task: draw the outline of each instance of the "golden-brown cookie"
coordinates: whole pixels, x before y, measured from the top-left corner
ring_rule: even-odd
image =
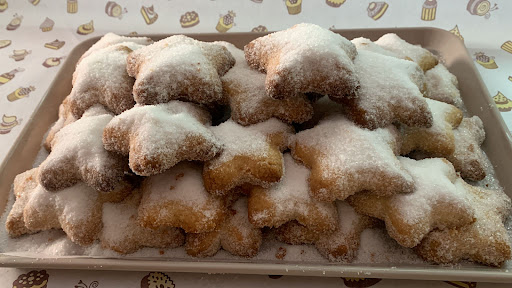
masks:
[[[254,68],[267,74],[265,86],[268,96],[278,99],[293,97],[308,92],[313,92],[329,96],[336,99],[347,97],[355,97],[359,84],[353,61],[357,54],[355,46],[348,40],[338,34],[313,24],[303,23],[294,26],[286,30],[277,32],[255,39],[244,47],[245,56],[249,64]]]
[[[438,63],[438,59],[431,52],[424,48],[418,45],[414,45],[409,43],[402,39],[394,33],[387,33],[374,42],[383,48],[392,52],[396,54],[402,59],[408,58],[415,62],[425,71],[434,68]]]
[[[455,263],[465,259],[491,266],[500,266],[507,260],[511,259],[511,245],[508,232],[504,224],[506,219],[510,213],[511,207],[511,199],[501,190],[489,190],[469,185],[462,180],[458,180],[457,185],[464,187],[468,192],[471,204],[474,208],[476,220],[473,224],[457,228],[441,230],[435,230],[429,234],[423,240],[415,249],[420,256],[429,261],[436,263]]]
[[[103,139],[104,147],[110,151],[114,151],[123,155],[129,155],[129,166],[134,173],[143,176],[148,176],[160,173],[185,160],[192,160],[205,161],[211,159],[221,151],[222,146],[212,133],[205,125],[210,125],[210,116],[207,111],[194,104],[180,101],[171,101],[171,102],[155,105],[137,106],[113,118],[103,131]]]
[[[267,187],[280,180],[283,174],[283,160],[282,151],[287,148],[288,138],[293,134],[293,128],[274,118],[264,122],[248,126],[242,126],[236,123],[231,119],[217,126],[211,127],[211,131],[224,147],[223,152],[219,155],[211,160],[206,162],[203,171],[204,184],[207,191],[215,195],[224,195],[238,186],[246,184],[256,185]]]
[[[56,133],[65,126],[70,123],[76,121],[76,119],[71,112],[69,105],[69,94],[59,106],[58,116],[58,120],[53,124],[48,133],[43,144],[44,148],[48,151],[51,151],[51,143]]]
[[[290,145],[293,157],[303,162],[311,171],[309,182],[312,197],[321,201],[333,201],[337,199],[342,200],[360,191],[369,190],[378,195],[384,196],[402,193],[412,192],[414,188],[414,183],[411,177],[404,169],[396,157],[400,148],[400,138],[397,129],[392,125],[374,130],[363,129],[341,115],[332,115],[320,121],[318,125],[311,129],[301,131],[292,138]]]
[[[133,88],[133,95],[137,103],[144,104],[151,104],[164,103],[171,100],[184,99],[199,103],[210,103],[222,100],[222,87],[220,78],[235,64],[235,60],[224,46],[198,41],[183,35],[176,35],[164,39],[131,53],[127,60],[127,71],[129,75],[136,78]]]
[[[453,105],[459,108],[463,108],[463,105],[459,89],[458,88],[458,81],[455,75],[449,72],[445,66],[441,62],[433,68],[425,72],[426,87],[426,91],[425,96],[426,97]]]
[[[414,179],[416,188],[412,193],[381,197],[375,195],[369,192],[354,195],[347,199],[357,212],[384,220],[388,234],[401,245],[407,247],[413,247],[419,244],[428,233],[434,229],[443,229],[460,227],[474,223],[475,211],[471,205],[467,190],[456,183],[458,177],[451,163],[442,158],[431,158],[417,161],[409,158],[400,157],[400,161]]]
[[[285,173],[282,180],[277,184],[269,188],[255,187],[251,190],[248,202],[249,221],[256,227],[278,227],[289,221],[295,220],[313,231],[320,233],[327,233],[335,230],[337,222],[336,206],[331,202],[321,202],[314,199],[310,196],[309,187],[307,184],[307,180],[310,173],[307,168],[295,162],[290,154],[284,154],[284,169]]]

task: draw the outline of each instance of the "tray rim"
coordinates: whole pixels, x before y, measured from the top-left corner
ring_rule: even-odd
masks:
[[[135,258],[103,258],[82,256],[74,257],[46,257],[34,258],[9,255],[9,253],[0,253],[0,267],[27,268],[108,270],[141,271],[193,272],[217,274],[218,273],[276,275],[313,276],[332,277],[351,277],[397,279],[432,280],[457,280],[508,283],[512,283],[512,273],[508,269],[479,266],[458,268],[454,266],[431,265],[417,266],[410,264],[406,267],[394,266],[373,266],[334,264],[322,264],[284,263],[280,264],[270,263],[248,263],[232,261],[219,262],[211,260],[207,261],[181,261]],[[86,39],[77,44],[70,52],[28,120],[9,151],[0,165],[0,173],[3,172],[17,147],[23,144],[21,140],[29,134],[33,127],[34,117],[41,108],[51,89],[58,84],[58,80],[65,72],[63,68],[67,66],[67,62],[73,61],[69,55],[74,55],[81,46],[88,42],[95,43],[102,35]],[[347,31],[355,32],[360,31],[388,32],[392,30],[396,33],[411,31],[443,33],[455,38],[457,37],[446,30],[434,27],[382,27],[376,28],[338,29],[332,31],[341,34]],[[508,138],[508,146],[512,146],[512,134],[507,127],[496,106],[492,105],[489,112],[496,115],[501,128]],[[233,37],[250,35],[255,36],[262,36],[273,32],[273,31],[261,33],[247,32],[228,33]],[[474,64],[472,63],[478,79],[483,86],[485,92],[481,97],[489,99],[491,98],[486,86]],[[136,36],[144,36],[156,39],[179,34],[175,33],[166,34],[158,33],[154,34],[141,34]],[[203,36],[214,37],[220,35],[216,33],[183,33],[188,36]],[[466,48],[464,57],[472,58]]]

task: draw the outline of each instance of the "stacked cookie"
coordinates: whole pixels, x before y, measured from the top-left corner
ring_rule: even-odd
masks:
[[[256,39],[245,46],[243,51],[227,42],[204,43],[182,35],[170,37],[154,43],[148,38],[131,38],[108,34],[100,40],[80,59],[73,77],[73,89],[59,108],[59,119],[49,132],[44,145],[51,153],[40,166],[16,176],[14,187],[16,200],[6,223],[7,230],[14,237],[49,229],[61,229],[78,245],[89,245],[98,239],[104,248],[127,254],[144,247],[172,248],[184,245],[187,254],[198,257],[212,256],[222,249],[242,257],[254,257],[269,234],[288,245],[311,244],[330,261],[350,262],[357,256],[361,234],[365,229],[383,225],[390,237],[402,246],[412,248],[423,258],[433,263],[454,263],[464,259],[496,266],[511,258],[510,244],[504,222],[510,211],[510,200],[502,190],[488,190],[465,183],[486,178],[485,156],[480,147],[485,137],[482,122],[478,117],[465,118],[456,78],[428,50],[408,43],[393,34],[385,35],[375,42],[362,38],[350,41],[335,33],[311,24],[300,25]]]

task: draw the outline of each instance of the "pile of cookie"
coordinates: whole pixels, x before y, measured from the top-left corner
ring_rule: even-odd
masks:
[[[14,237],[50,229],[62,229],[73,243],[87,246],[98,240],[103,247],[125,254],[134,252],[143,247],[171,248],[183,245],[190,256],[210,257],[222,249],[242,257],[254,257],[270,234],[288,244],[311,244],[330,261],[350,262],[357,256],[361,233],[368,228],[384,225],[389,236],[402,246],[411,248],[427,261],[435,263],[452,263],[467,260],[498,267],[511,256],[510,242],[504,224],[512,203],[502,190],[490,190],[466,183],[486,178],[486,158],[480,147],[485,137],[482,121],[476,116],[466,118],[456,78],[429,50],[408,43],[394,34],[387,34],[374,42],[364,38],[350,40],[313,24],[298,24],[289,29],[255,39],[242,50],[227,42],[205,43],[179,34],[156,42],[144,37],[123,37],[108,33],[80,58],[73,76],[73,88],[59,108],[59,118],[49,131],[44,145],[51,153],[38,167],[18,175],[14,182],[15,201],[6,223],[9,234]]]

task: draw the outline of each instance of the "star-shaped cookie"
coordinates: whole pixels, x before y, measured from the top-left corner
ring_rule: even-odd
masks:
[[[264,122],[248,126],[242,126],[238,124],[231,119],[217,126],[211,127],[211,131],[224,147],[223,152],[215,158],[205,163],[203,171],[203,177],[205,186],[207,191],[215,195],[225,195],[236,187],[246,184],[256,185],[267,187],[280,180],[283,174],[283,160],[282,151],[287,148],[288,138],[293,134],[293,128],[274,118],[272,118]]]
[[[347,97],[355,97],[359,84],[353,61],[357,54],[357,50],[353,44],[342,36],[314,24],[302,23],[294,26],[286,30],[277,32],[255,39],[244,47],[245,56],[249,64],[254,68],[267,74],[265,83],[267,95],[273,98],[279,99],[298,96],[302,93],[313,92],[329,96],[336,99]]]
[[[227,213],[226,204],[223,199],[213,196],[206,191],[204,187],[201,175],[201,165],[191,162],[182,162],[163,173],[145,178],[141,188],[143,194],[139,209],[139,221],[142,226],[155,229],[163,226],[178,227],[183,229],[188,233],[199,233],[215,231],[223,221]]]
[[[107,113],[82,118],[74,122],[69,124],[56,133],[51,143],[52,150],[48,157],[41,163],[38,176],[40,184],[46,189],[50,191],[55,191],[72,186],[80,181],[84,182],[91,187],[97,190],[105,192],[113,190],[118,183],[123,179],[124,173],[128,170],[126,157],[108,151],[103,147],[102,136],[104,127],[112,120],[113,116]]]
[[[103,131],[103,141],[105,149],[129,156],[129,165],[132,171],[138,175],[145,176],[155,175],[164,171],[184,160],[207,161],[222,151],[222,146],[205,124],[209,126],[210,116],[207,111],[194,104],[180,101],[171,101],[171,102],[155,105],[137,106],[113,118]]]
[[[357,212],[384,220],[388,234],[401,245],[407,247],[415,247],[433,229],[443,229],[460,227],[474,223],[475,212],[468,195],[468,191],[456,183],[459,178],[450,162],[442,158],[431,158],[417,161],[409,158],[400,157],[400,162],[412,176],[415,182],[416,189],[411,193],[380,197],[369,192],[359,193],[350,197],[349,202]]]
[[[51,143],[56,133],[65,126],[70,123],[76,121],[76,119],[71,112],[69,105],[69,94],[59,106],[58,115],[58,120],[53,124],[48,133],[43,144],[47,151],[51,151]]]
[[[345,98],[338,100],[346,107],[346,112],[353,121],[366,128],[373,129],[383,127],[396,122],[416,127],[430,127],[432,123],[432,116],[421,90],[424,85],[424,73],[417,64],[413,62],[360,49],[354,61],[356,72],[360,82],[360,87],[357,98]]]
[[[152,104],[163,103],[177,99],[185,99],[199,103],[210,103],[222,100],[222,87],[220,79],[235,63],[234,59],[225,47],[216,44],[198,41],[183,35],[176,35],[164,39],[131,53],[127,60],[127,71],[129,75],[136,78],[133,88],[133,95],[137,103],[144,104]]]
[[[261,229],[253,226],[248,220],[247,197],[240,198],[232,205],[227,217],[216,231],[196,234],[191,233],[187,234],[185,248],[188,254],[195,257],[208,257],[214,255],[222,248],[234,255],[248,258],[256,255],[262,242],[262,234]]]
[[[437,65],[438,61],[437,57],[433,55],[430,51],[418,45],[414,45],[409,43],[402,39],[397,35],[393,33],[388,33],[379,38],[375,43],[383,48],[392,52],[396,54],[401,58],[405,59],[409,59],[415,62],[425,71],[431,69]]]
[[[231,116],[233,120],[242,125],[248,125],[262,122],[274,117],[288,123],[301,123],[309,119],[313,114],[313,109],[306,95],[300,95],[296,97],[290,97],[280,100],[275,99],[267,96],[265,90],[265,79],[266,75],[250,67],[246,62],[243,50],[239,49],[231,43],[225,42],[214,42],[226,47],[236,60],[235,66],[231,69],[221,78],[222,82],[224,95],[231,109]]]
[[[284,154],[284,175],[282,180],[269,188],[255,187],[251,190],[248,202],[248,210],[249,220],[255,227],[278,227],[289,221],[295,220],[309,229],[318,233],[327,233],[335,230],[337,222],[336,206],[331,202],[323,202],[315,200],[310,195],[308,182],[309,170],[305,167],[295,162],[290,154]]]
[[[472,224],[458,228],[439,230],[435,230],[426,236],[421,243],[414,249],[418,254],[425,259],[437,263],[455,263],[463,259],[469,260],[491,266],[501,266],[506,260],[510,260],[511,256],[511,244],[508,231],[504,224],[510,213],[512,207],[510,198],[501,190],[489,190],[469,185],[462,180],[458,180],[456,184],[463,187],[468,193],[471,205],[474,207],[476,221]]]
[[[453,105],[461,109],[464,105],[461,98],[460,92],[458,88],[458,81],[455,75],[449,72],[447,68],[441,63],[440,63],[433,68],[425,72],[426,87],[426,91],[425,96],[426,97]]]
[[[381,196],[403,193],[412,192],[414,188],[414,183],[411,177],[404,169],[396,157],[399,151],[399,134],[396,128],[392,125],[374,130],[365,129],[358,126],[340,114],[329,116],[321,121],[313,128],[299,132],[290,140],[290,147],[293,157],[303,162],[311,171],[309,182],[311,197],[321,201],[343,200],[349,196],[364,190],[369,190]]]

